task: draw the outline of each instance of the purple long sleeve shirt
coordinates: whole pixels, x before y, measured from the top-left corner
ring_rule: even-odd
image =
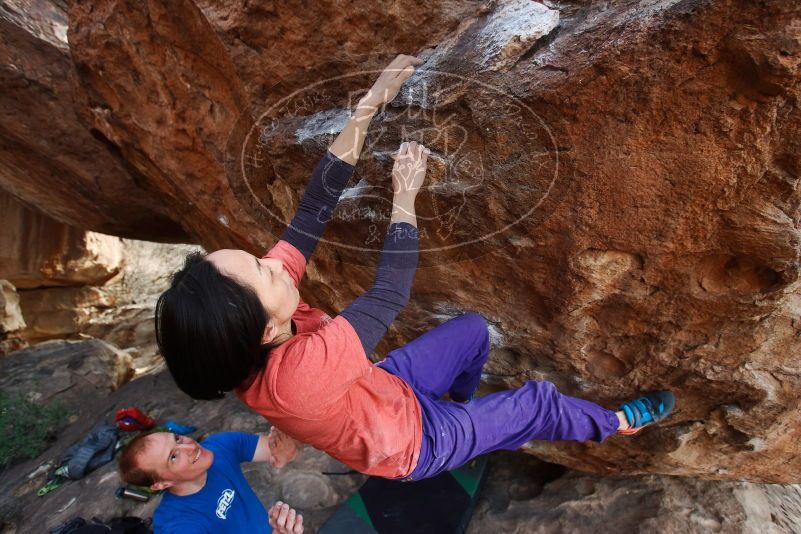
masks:
[[[371,288],[353,301],[341,314],[354,328],[367,355],[371,354],[377,344],[399,312],[409,302],[411,287],[418,260],[419,238],[417,228],[407,223],[393,223],[389,227],[380,258],[374,283]],[[300,251],[308,262],[333,213],[339,199],[355,168],[327,151],[325,155],[315,168],[293,219],[281,237]]]

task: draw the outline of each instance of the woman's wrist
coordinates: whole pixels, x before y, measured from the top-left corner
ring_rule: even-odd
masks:
[[[415,204],[416,194],[404,193],[395,193],[393,200],[393,210],[391,216],[390,223],[400,223],[405,222],[417,227],[417,222],[415,208]]]
[[[376,111],[366,106],[357,105],[357,107],[352,113],[349,121],[328,149],[334,156],[347,163],[355,166],[359,158],[367,131]]]
[[[361,115],[368,116],[371,118],[376,114],[378,110],[383,104],[379,102],[376,102],[371,99],[367,97],[363,97],[362,99],[358,101],[355,108],[353,112],[353,116]]]
[[[393,205],[407,207],[410,209],[414,209],[414,207],[417,195],[417,191],[404,191],[400,192],[395,192],[393,195]]]
[[[377,112],[380,106],[368,103],[361,99],[357,104],[351,115],[351,120],[356,120],[360,122],[370,122]]]

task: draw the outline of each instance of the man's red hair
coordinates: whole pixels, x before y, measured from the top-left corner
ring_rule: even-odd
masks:
[[[146,439],[151,434],[143,434],[133,439],[122,451],[118,463],[119,472],[122,479],[126,482],[133,485],[144,487],[149,487],[159,481],[155,472],[141,468],[138,464],[138,458],[147,447],[147,443]]]

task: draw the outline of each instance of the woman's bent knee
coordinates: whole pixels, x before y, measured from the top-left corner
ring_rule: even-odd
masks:
[[[488,335],[489,331],[488,328],[488,324],[486,320],[480,313],[476,312],[467,312],[461,316],[460,315],[460,319],[466,321],[470,324],[471,330],[476,331],[480,331]]]
[[[486,320],[482,315],[477,312],[467,312],[462,316],[468,323],[470,332],[475,334],[479,343],[483,345],[486,344],[488,349],[490,339],[488,322]]]

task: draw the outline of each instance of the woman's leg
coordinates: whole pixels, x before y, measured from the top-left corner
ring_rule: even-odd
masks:
[[[434,400],[449,392],[453,400],[460,401],[469,400],[479,384],[481,370],[489,355],[489,337],[486,321],[477,313],[470,312],[452,319],[433,329],[400,348],[393,351],[379,365],[386,370],[400,377],[414,388],[418,393]]]
[[[432,477],[442,472],[457,468],[477,456],[490,451],[503,449],[514,450],[531,440],[548,440],[601,441],[618,430],[619,422],[615,412],[588,401],[561,394],[551,382],[530,381],[517,389],[500,392],[478,398],[466,404],[422,399],[424,440],[429,439],[426,458],[421,457],[410,478],[414,480]]]

